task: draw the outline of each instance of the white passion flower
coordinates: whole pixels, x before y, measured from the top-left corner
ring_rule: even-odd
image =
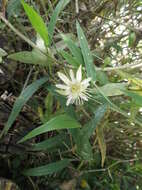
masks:
[[[56,87],[61,90],[57,90],[57,92],[67,97],[67,100],[66,105],[67,105],[75,103],[77,105],[83,104],[83,101],[88,101],[89,95],[88,91],[89,83],[91,80],[91,78],[87,78],[83,80],[82,79],[82,69],[81,64],[76,73],[76,76],[74,76],[74,74],[73,70],[70,70],[69,74],[70,76],[70,78],[69,78],[65,75],[63,73],[59,72],[58,73],[59,78],[65,83],[63,84],[57,84]]]
[[[44,41],[37,32],[36,45],[36,46],[44,52],[46,53],[47,52],[46,47],[44,43]]]

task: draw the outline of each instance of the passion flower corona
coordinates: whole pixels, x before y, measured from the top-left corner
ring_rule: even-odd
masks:
[[[57,92],[67,97],[67,100],[66,105],[73,104],[75,103],[77,105],[83,104],[84,101],[88,101],[89,96],[90,96],[88,92],[88,88],[90,84],[91,78],[87,78],[83,80],[82,79],[82,67],[80,66],[77,71],[75,77],[73,70],[70,70],[69,74],[70,76],[70,78],[69,78],[65,75],[63,73],[59,72],[58,73],[59,78],[65,83],[63,84],[57,84],[56,87],[60,90],[57,90]]]

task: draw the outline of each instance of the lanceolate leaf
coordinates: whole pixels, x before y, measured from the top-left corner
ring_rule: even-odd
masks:
[[[90,138],[93,133],[96,129],[97,127],[101,122],[107,112],[108,108],[108,106],[104,104],[104,105],[99,106],[96,111],[95,110],[94,116],[87,126],[82,129],[88,138]]]
[[[67,115],[63,114],[58,116],[57,116],[51,119],[51,120],[37,128],[36,128],[29,133],[19,141],[19,143],[23,142],[36,136],[50,131],[62,129],[79,128],[80,126],[80,124],[74,119]]]
[[[0,48],[0,57],[6,56],[7,54],[7,53],[4,49]]]
[[[48,150],[48,152],[51,150],[56,150],[56,148],[62,146],[64,141],[66,140],[66,136],[64,134],[60,134],[54,137],[50,137],[50,138],[39,143],[34,144],[32,148],[32,150],[37,151],[44,150]]]
[[[93,160],[93,156],[91,144],[90,144],[89,140],[92,134],[93,134],[97,127],[102,121],[104,117],[107,112],[107,105],[102,105],[95,111],[94,115],[95,114],[94,118],[85,126],[81,129],[71,129],[70,131],[73,137],[77,147],[77,152],[82,159],[87,160]]]
[[[84,132],[82,129],[70,129],[70,132],[73,137],[74,141],[76,145],[77,153],[81,158],[81,159],[89,161],[93,160],[93,155],[92,148],[90,143],[89,138]]]
[[[91,77],[94,82],[96,79],[96,74],[95,67],[93,63],[93,59],[92,54],[89,48],[88,43],[85,36],[83,31],[78,22],[77,23],[77,31],[78,37],[80,44],[81,49],[85,64],[88,77]]]
[[[51,17],[48,27],[49,35],[50,35],[50,39],[52,39],[54,31],[55,26],[58,19],[60,13],[70,1],[71,0],[60,0],[55,9]]]
[[[68,53],[65,51],[63,50],[60,52],[61,54],[67,62],[68,63],[74,66],[75,67],[79,67],[79,64],[74,57],[73,57]]]
[[[38,52],[34,50],[35,51],[25,51],[14,53],[9,55],[8,58],[10,59],[24,63],[38,65],[43,66],[47,67],[45,66],[49,66],[48,61],[48,60],[47,56],[38,51]]]
[[[20,95],[15,102],[11,113],[5,126],[1,134],[1,137],[2,135],[7,133],[9,129],[12,125],[22,108],[25,104],[36,91],[49,79],[47,77],[43,77],[45,78],[42,78],[34,82],[28,86],[22,91]]]
[[[77,63],[78,62],[80,66],[80,64],[84,65],[84,62],[80,48],[78,47],[77,46],[74,41],[73,41],[66,35],[62,35],[64,34],[61,35],[64,41],[67,45],[67,46],[71,52],[74,57]]]
[[[101,88],[100,86],[100,90],[104,93],[102,94],[105,94],[105,96],[119,96],[124,94],[125,93],[121,90],[125,90],[126,84],[124,83],[109,83],[105,85],[104,84]],[[99,93],[98,92],[95,88],[94,91],[95,93]]]
[[[40,176],[52,174],[60,171],[65,168],[69,165],[70,161],[69,159],[63,159],[63,160],[52,163],[42,166],[34,168],[28,169],[23,171],[22,173],[27,176]]]
[[[137,105],[142,106],[142,92],[140,91],[131,91],[126,90],[122,91],[127,95],[130,96]]]
[[[104,164],[106,156],[106,145],[104,137],[103,126],[103,124],[102,124],[96,128],[96,132],[99,145],[101,153],[102,160],[101,164],[103,168]]]
[[[47,28],[43,20],[39,14],[30,6],[26,3],[25,4],[24,0],[21,0],[21,2],[28,17],[33,27],[36,31],[38,34],[39,32],[39,34],[44,41],[46,46],[48,46],[49,41],[48,37],[48,33]]]

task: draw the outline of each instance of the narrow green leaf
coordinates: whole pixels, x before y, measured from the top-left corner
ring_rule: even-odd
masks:
[[[21,2],[28,17],[33,27],[36,31],[38,34],[39,32],[39,34],[44,41],[46,46],[48,46],[49,42],[48,37],[48,31],[46,26],[43,20],[39,14],[30,6],[26,3],[25,4],[24,0],[21,0]]]
[[[109,107],[105,104],[100,106],[99,106],[95,112],[94,111],[94,116],[90,122],[82,129],[83,131],[86,135],[86,137],[87,135],[89,139],[93,133],[98,125],[99,125],[102,120],[107,112],[108,108]]]
[[[60,13],[70,1],[71,0],[60,0],[55,9],[51,17],[48,27],[49,35],[50,35],[50,39],[52,39],[56,23],[58,19]]]
[[[63,160],[52,163],[42,166],[34,168],[28,169],[23,171],[22,173],[27,176],[40,176],[52,174],[60,171],[65,168],[70,164],[70,160],[68,159],[63,159]]]
[[[101,90],[96,84],[94,84],[100,94],[104,99],[108,105],[110,109],[117,112],[118,113],[119,113],[127,118],[130,118],[127,113],[127,112],[124,111],[117,106],[112,102],[110,100]],[[138,125],[142,126],[142,124],[136,117],[135,120],[133,122],[137,123]],[[122,88],[121,90],[123,91]]]
[[[106,84],[109,83],[108,77],[106,73],[103,71],[98,71],[100,70],[96,71],[96,79],[99,83],[101,86]]]
[[[37,144],[33,145],[32,150],[35,151],[48,150],[48,151],[52,149],[52,150],[62,145],[66,138],[65,135],[61,134],[60,134],[56,136],[43,141],[39,143],[35,143]]]
[[[29,133],[19,141],[19,143],[23,142],[36,136],[50,131],[64,129],[75,128],[79,128],[80,126],[80,124],[74,119],[67,115],[63,114],[58,116],[57,116],[51,119],[51,120],[37,128],[36,128]]]
[[[135,44],[136,40],[136,36],[135,32],[131,32],[129,36],[129,40],[128,38],[129,42],[128,40],[129,47],[133,47],[137,44]]]
[[[104,131],[103,130],[104,124],[102,124],[96,128],[96,133],[99,145],[99,146],[101,153],[102,160],[101,163],[102,168],[104,165],[105,160],[106,156],[106,145],[104,135]]]
[[[92,78],[93,81],[96,81],[96,74],[95,67],[93,61],[93,57],[91,52],[89,48],[87,40],[81,27],[80,28],[80,24],[77,22],[76,24],[78,37],[80,44],[81,49],[85,64],[87,73],[87,76]]]
[[[82,158],[80,159],[86,160],[88,161],[93,160],[93,155],[92,148],[90,143],[89,138],[84,132],[82,129],[70,129],[70,132],[73,137],[73,139],[76,145],[77,150],[76,150],[78,155]]]
[[[0,48],[0,57],[6,56],[7,54],[7,53],[4,49]]]
[[[67,62],[68,63],[76,67],[79,67],[80,64],[78,63],[74,57],[73,57],[68,53],[64,51],[60,51],[61,54]]]
[[[124,93],[133,99],[133,100],[137,105],[142,106],[142,94],[139,94],[139,91],[136,91],[132,92],[134,91],[123,90]],[[140,93],[141,93],[141,92],[140,91]]]
[[[53,102],[54,104],[53,95],[50,93],[48,93],[47,97],[46,97],[44,102],[46,110],[44,116],[46,121],[48,121],[51,116],[52,118],[53,108]]]
[[[89,140],[92,135],[97,127],[101,122],[105,115],[107,111],[107,107],[106,105],[102,105],[95,111],[94,115],[95,115],[91,121],[79,131],[79,129],[75,129],[71,130],[71,133],[76,143],[77,148],[77,152],[82,159],[87,160],[93,160],[93,156],[91,144],[90,144]]]
[[[38,51],[38,52],[34,50],[35,51],[25,51],[14,53],[9,55],[8,58],[13,60],[28,64],[31,64],[43,66],[48,66],[48,60],[47,56]]]
[[[74,41],[73,41],[66,35],[61,34],[62,37],[64,41],[67,45],[67,46],[76,60],[79,64],[80,66],[80,64],[84,65],[84,62],[80,48],[78,47],[77,46]]]
[[[124,83],[109,83],[105,85],[104,84],[101,88],[100,86],[100,90],[101,90],[104,95],[105,93],[105,96],[119,96],[124,94],[125,93],[121,90],[125,90],[126,86],[126,84]],[[94,89],[95,93],[100,93],[95,89]]]
[[[32,95],[49,79],[47,77],[43,77],[45,78],[42,78],[34,82],[28,86],[22,91],[20,95],[15,102],[11,113],[5,126],[0,136],[2,136],[2,135],[7,133],[9,129],[12,125],[16,118],[20,112],[25,103],[29,100]]]

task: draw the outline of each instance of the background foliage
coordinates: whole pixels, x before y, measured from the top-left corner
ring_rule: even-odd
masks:
[[[59,189],[63,190],[78,189],[123,190],[129,189],[134,190],[141,189],[142,181],[142,165],[141,161],[142,151],[142,113],[141,109],[142,103],[141,57],[142,49],[142,4],[141,0],[91,0],[87,1],[83,0],[75,1],[65,0],[55,1],[34,0],[22,1],[10,0],[7,3],[3,0],[1,4],[0,25],[0,92],[1,96],[0,101],[0,128],[1,132],[0,147],[0,176],[14,181],[18,184],[20,189]],[[86,69],[84,75],[91,76],[94,82],[91,84],[93,97],[89,102],[80,107],[72,105],[67,108],[65,98],[56,93],[55,86],[58,80],[56,73],[59,71],[66,71],[70,68],[77,69],[81,63]],[[39,33],[45,43],[46,49],[39,48],[36,44],[37,33]]]

